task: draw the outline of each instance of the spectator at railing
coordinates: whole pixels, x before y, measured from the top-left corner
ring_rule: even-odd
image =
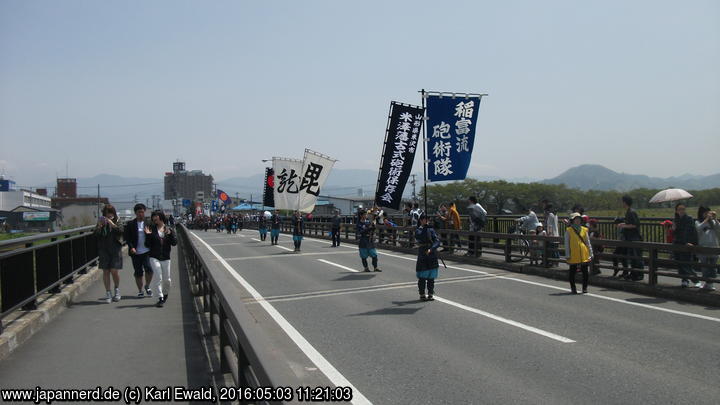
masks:
[[[687,215],[686,210],[686,206],[682,202],[675,205],[675,216],[673,233],[674,235],[673,245],[690,246],[695,246],[698,242],[698,236],[694,221],[691,216]],[[678,269],[679,275],[684,276],[681,283],[681,287],[688,287],[690,282],[694,283],[697,288],[703,285],[697,280],[697,276],[692,264],[688,263],[693,259],[692,253],[683,251],[674,251],[674,259],[683,263],[678,263]]]
[[[461,220],[455,203],[453,202],[448,203],[449,208],[448,217],[448,227],[458,232],[461,228]],[[461,247],[460,238],[459,234],[452,234],[450,238],[450,252],[452,252],[455,246]]]
[[[698,236],[698,245],[704,247],[720,248],[720,223],[718,222],[716,212],[705,206],[701,206],[698,210],[697,220],[695,223]],[[701,264],[709,265],[707,267],[703,266],[702,271],[703,277],[710,278],[716,278],[718,273],[718,255],[697,254]],[[715,290],[713,282],[705,282],[703,288],[709,290]]]
[[[558,218],[555,211],[553,204],[552,204],[544,200],[545,229],[547,236],[556,237],[560,237]],[[558,244],[555,242],[547,242],[549,251],[552,258],[559,258]],[[559,266],[559,262],[551,262],[551,265]]]
[[[588,277],[589,279],[588,269],[593,257],[592,247],[587,228],[581,225],[582,221],[582,217],[580,213],[573,213],[570,217],[570,224],[565,232],[565,252],[566,260],[569,265],[569,280],[572,294],[577,294],[575,282],[575,274],[579,267],[582,274],[582,293],[587,293]]]
[[[639,217],[635,210],[632,208],[633,200],[628,194],[622,197],[622,204],[625,211],[625,217],[623,221],[616,226],[622,231],[623,240],[628,241],[641,241],[643,240],[639,230],[640,222]],[[626,254],[630,257],[631,267],[634,269],[643,269],[642,250],[637,248],[626,248]],[[622,277],[634,281],[639,281],[643,279],[643,273],[636,271],[632,271],[628,274],[625,270]]]
[[[439,234],[443,249],[440,251],[447,251],[449,242],[448,239],[448,234],[445,232],[443,230],[448,228],[449,216],[446,205],[441,202],[433,220],[433,227],[436,231]]]
[[[601,232],[599,227],[599,223],[597,219],[592,218],[587,221],[588,234],[591,240],[594,239],[603,239],[604,237]],[[594,275],[600,274],[602,272],[595,265],[591,272]],[[599,253],[603,253],[604,247],[602,246],[596,246],[594,250]]]
[[[468,208],[469,218],[469,230],[472,232],[482,232],[487,220],[487,212],[477,201],[476,197],[470,196],[468,199],[469,204]],[[482,247],[480,243],[478,243],[476,248],[476,237],[471,235],[468,237],[469,241],[468,251],[465,256],[473,256],[476,249],[480,257]]]

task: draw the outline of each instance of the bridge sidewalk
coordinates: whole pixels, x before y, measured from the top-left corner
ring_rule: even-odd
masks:
[[[207,362],[201,342],[186,274],[178,274],[177,254],[173,252],[171,273],[173,284],[168,301],[164,308],[155,308],[156,297],[137,298],[131,262],[128,256],[123,256],[124,268],[120,271],[122,300],[108,304],[104,300],[105,289],[100,279],[57,319],[49,323],[31,339],[0,363],[0,388],[79,388],[138,386],[142,388],[149,386],[163,387],[172,386],[198,387],[210,385]]]

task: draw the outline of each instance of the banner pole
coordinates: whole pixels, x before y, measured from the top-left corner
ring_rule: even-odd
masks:
[[[426,92],[423,88],[421,91],[421,105],[423,109],[423,172],[424,190],[423,188],[424,204],[424,210],[426,214],[428,213],[427,200],[427,135],[427,120],[426,101],[425,96]]]

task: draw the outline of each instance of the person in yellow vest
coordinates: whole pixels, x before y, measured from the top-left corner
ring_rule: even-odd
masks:
[[[570,215],[570,224],[565,231],[565,254],[566,260],[569,265],[569,280],[572,294],[577,294],[575,282],[575,274],[579,266],[583,276],[582,293],[587,293],[588,277],[589,277],[588,270],[593,257],[593,252],[587,228],[581,225],[582,221],[582,216],[578,213],[574,213]]]

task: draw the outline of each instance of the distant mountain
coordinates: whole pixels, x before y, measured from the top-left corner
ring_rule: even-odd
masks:
[[[626,191],[639,188],[664,188],[673,187],[696,190],[720,187],[720,173],[707,176],[684,174],[680,176],[666,178],[662,178],[616,172],[603,166],[586,164],[569,169],[555,178],[545,180],[541,183],[552,184],[564,184],[568,187],[584,190],[609,190]]]

